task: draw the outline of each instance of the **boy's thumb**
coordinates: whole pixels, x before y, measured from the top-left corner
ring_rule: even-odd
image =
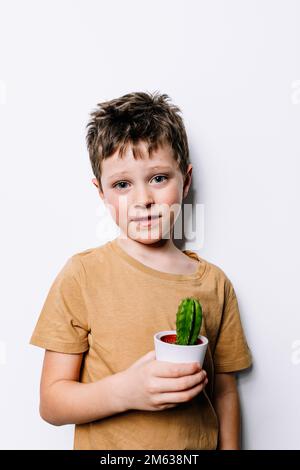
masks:
[[[152,351],[149,351],[144,355],[139,358],[134,364],[136,365],[147,362],[156,358],[155,350],[150,350]]]
[[[153,360],[157,357],[156,356],[155,350],[152,350],[150,351],[143,356],[144,360]]]

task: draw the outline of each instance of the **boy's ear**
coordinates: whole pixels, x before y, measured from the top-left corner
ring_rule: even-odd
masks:
[[[183,199],[185,199],[188,194],[192,179],[192,171],[193,169],[192,164],[189,164],[187,170],[184,181],[183,190]]]
[[[92,182],[97,188],[100,196],[103,200],[104,195],[103,197],[103,193],[99,186],[98,180],[95,178],[93,178],[92,181]]]
[[[92,181],[92,182],[99,190],[99,184],[96,178],[93,178]]]

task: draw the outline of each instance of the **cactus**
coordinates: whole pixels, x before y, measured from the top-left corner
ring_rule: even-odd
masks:
[[[197,299],[193,298],[184,298],[181,302],[178,308],[176,320],[176,345],[192,345],[196,344],[199,334],[202,322],[202,309],[201,305]]]

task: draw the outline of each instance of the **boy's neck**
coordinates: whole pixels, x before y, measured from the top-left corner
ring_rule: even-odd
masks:
[[[141,242],[133,240],[125,236],[122,232],[122,236],[118,236],[116,240],[119,246],[125,250],[128,254],[138,259],[142,260],[161,261],[164,257],[168,258],[172,255],[177,254],[180,250],[176,247],[174,243],[173,238],[162,239],[158,241],[151,244],[145,244]]]

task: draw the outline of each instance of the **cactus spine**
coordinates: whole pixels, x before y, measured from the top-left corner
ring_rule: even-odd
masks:
[[[197,299],[193,298],[184,298],[181,302],[178,308],[176,320],[176,344],[181,345],[192,345],[196,344],[199,334],[202,322],[202,309],[201,305]]]

